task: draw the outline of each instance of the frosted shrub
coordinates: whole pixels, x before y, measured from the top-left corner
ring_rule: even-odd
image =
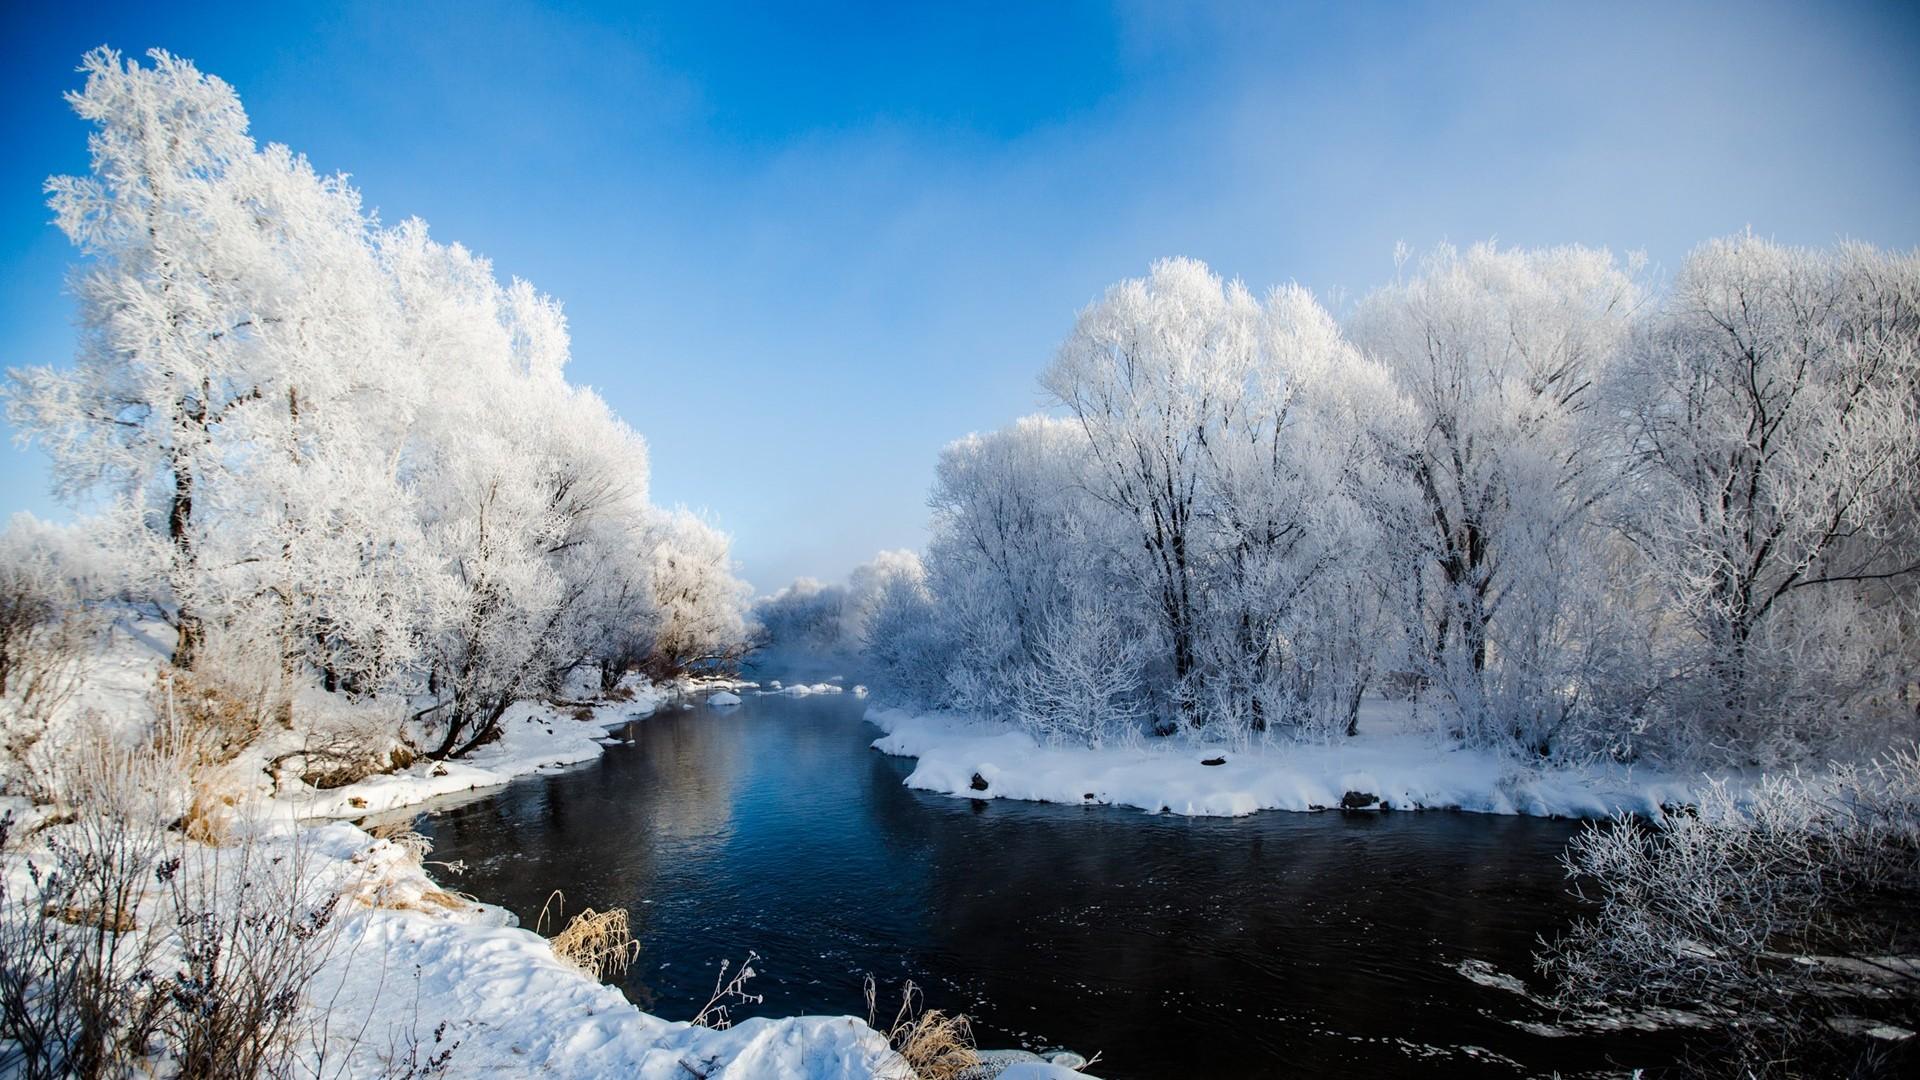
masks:
[[[293,839],[291,849],[254,828],[240,829],[224,847],[202,844],[195,828],[169,829],[189,812],[191,776],[209,745],[180,732],[131,747],[94,735],[74,742],[51,786],[68,820],[40,832],[41,851],[24,854],[26,882],[0,874],[0,1063],[0,1071],[30,1077],[129,1075],[146,1070],[157,1051],[174,1061],[183,1076],[287,1075],[311,1020],[302,991],[331,951],[338,891]]]
[[[1888,754],[1868,768],[1839,766],[1817,775],[1771,775],[1742,797],[1721,783],[1708,788],[1698,806],[1671,810],[1651,825],[1628,819],[1589,826],[1575,837],[1565,857],[1568,874],[1598,903],[1598,912],[1543,949],[1538,964],[1557,982],[1563,1005],[1704,1008],[1740,1027],[1732,1046],[1738,1060],[1758,1073],[1822,1071],[1861,1052],[1845,1038],[1864,1018],[1920,1028],[1920,942],[1907,916],[1920,902],[1920,753],[1911,747]]]
[[[0,1033],[9,1044],[0,1049],[0,1070],[28,1077],[117,1074],[144,1056],[165,1002],[152,973],[164,938],[141,932],[146,900],[171,843],[163,827],[185,802],[173,759],[141,747],[121,746],[95,733],[76,740],[47,784],[57,807],[72,820],[42,833],[44,855],[27,855],[24,886],[11,874],[0,875]]]
[[[1050,617],[1039,636],[1032,665],[1019,673],[1013,715],[1040,738],[1082,743],[1097,747],[1114,735],[1136,728],[1145,716],[1141,671],[1144,655],[1140,635],[1106,605],[1073,609]]]
[[[88,563],[99,553],[84,549],[72,530],[47,525],[20,514],[0,536],[0,764],[8,773],[0,777],[9,786],[34,785],[33,773],[23,768],[55,717],[79,686],[85,653],[102,629],[103,620],[89,607],[93,569]]]
[[[159,981],[166,1000],[157,1024],[184,1076],[289,1076],[313,1020],[303,992],[329,956],[338,935],[339,889],[316,874],[314,862],[294,836],[291,851],[271,851],[262,837],[250,829],[232,846],[205,846],[187,842],[159,870],[167,891],[170,926],[163,927],[177,951],[177,966]]]
[[[25,884],[0,879],[0,1041],[0,1071],[29,1079],[116,1072],[142,1056],[159,1008],[149,973],[157,942],[149,935],[131,934],[139,899],[149,885],[162,846],[158,829],[95,831],[81,824],[70,838],[49,842],[47,859],[29,861]],[[4,840],[13,822],[0,823],[0,840]]]

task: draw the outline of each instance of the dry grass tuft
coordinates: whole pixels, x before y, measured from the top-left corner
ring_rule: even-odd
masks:
[[[210,778],[204,775],[193,777],[191,801],[176,825],[188,838],[207,845],[218,846],[224,843],[230,834],[236,798],[230,794],[220,794],[213,788]]]
[[[870,974],[865,981],[869,1026],[881,1031],[912,1072],[914,1080],[954,1080],[981,1064],[969,1019],[961,1014],[949,1014],[937,1009],[925,1009],[922,992],[910,979],[903,987],[901,1004],[889,1028],[880,1030],[877,1020],[877,988]]]
[[[262,700],[246,696],[196,672],[170,667],[160,670],[155,693],[156,712],[164,719],[157,741],[167,744],[161,748],[195,760],[197,764],[212,765],[229,762],[260,735],[264,718],[275,711]]]
[[[360,897],[368,906],[386,910],[415,911],[430,914],[440,911],[461,911],[469,908],[469,898],[437,887],[431,886],[420,891],[389,889],[377,889],[369,896]]]
[[[352,861],[363,868],[363,882],[351,896],[367,907],[389,910],[416,911],[431,914],[444,911],[461,911],[479,903],[472,897],[428,883],[420,888],[413,879],[384,872],[379,868],[378,845],[358,853]],[[368,827],[366,831],[375,841],[384,841],[403,852],[405,860],[416,865],[428,865],[426,857],[431,851],[431,841],[413,829],[411,822],[402,820]],[[457,874],[464,871],[464,862],[432,863]]]
[[[624,973],[640,953],[640,944],[632,938],[627,910],[616,908],[601,913],[589,907],[571,919],[564,928],[548,941],[555,957],[596,979]],[[550,896],[536,924],[537,931],[544,929],[550,906],[557,900],[564,906],[564,894],[556,889]],[[560,909],[555,909],[556,920]]]
[[[58,905],[50,904],[45,906],[45,914],[71,925],[104,930],[114,933],[122,933],[137,929],[137,924],[133,916],[123,908],[111,910],[105,908],[72,904]]]

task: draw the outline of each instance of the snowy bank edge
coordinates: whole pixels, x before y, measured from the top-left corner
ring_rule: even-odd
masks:
[[[445,895],[402,846],[372,837],[352,824],[337,822],[302,827],[299,843],[341,876],[372,871],[360,888],[372,904],[357,904],[342,928],[348,939],[316,981],[314,999],[363,1002],[378,1011],[383,992],[400,1011],[414,1010],[409,1024],[419,1033],[445,1026],[457,1073],[513,1074],[530,1069],[560,1077],[622,1075],[651,1078],[684,1077],[689,1063],[713,1077],[773,1076],[803,1078],[862,1077],[884,1073],[899,1063],[884,1037],[853,1016],[754,1017],[721,1032],[659,1017],[635,1007],[617,989],[560,962],[540,935],[514,925],[513,915],[491,904],[420,902],[420,896]],[[365,1059],[364,1048],[346,1071],[352,1076],[381,1075],[378,1063]],[[418,972],[417,989],[398,973]]]
[[[591,763],[620,741],[609,733],[633,721],[646,719],[675,701],[694,702],[713,690],[717,698],[742,685],[738,680],[715,679],[686,683],[648,684],[635,690],[633,699],[592,704],[592,719],[577,719],[569,708],[538,702],[521,702],[511,707],[502,719],[501,738],[458,760],[434,761],[423,757],[404,769],[378,774],[342,787],[322,790],[284,780],[273,800],[302,821],[355,820],[490,790],[527,776]]]
[[[1704,780],[1642,769],[1587,767],[1530,767],[1495,752],[1454,747],[1419,732],[1366,733],[1341,743],[1261,747],[1240,751],[1181,742],[1161,746],[1096,748],[1042,744],[1025,732],[962,715],[870,707],[865,718],[885,733],[871,745],[884,754],[918,759],[906,787],[968,799],[998,798],[1080,805],[1112,805],[1191,816],[1242,816],[1265,810],[1305,812],[1339,808],[1349,791],[1379,800],[1367,809],[1421,809],[1564,818],[1599,818],[1621,813],[1657,814],[1661,807],[1693,803]]]

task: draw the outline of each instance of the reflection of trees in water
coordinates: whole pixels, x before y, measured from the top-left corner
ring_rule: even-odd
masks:
[[[633,730],[635,746],[614,748],[595,765],[511,783],[488,798],[428,818],[422,827],[435,838],[435,859],[464,859],[470,870],[449,884],[511,910],[530,928],[554,888],[565,892],[565,911],[627,907],[637,936],[646,939],[653,899],[664,867],[724,849],[731,832],[731,806],[744,776],[748,742],[738,733],[718,730],[734,721],[703,714],[640,722]],[[636,976],[628,991],[645,1006],[651,993]]]
[[[641,720],[632,728],[636,746],[615,756],[622,768],[641,773],[631,782],[644,789],[646,820],[658,835],[704,848],[723,846],[730,830],[736,794],[747,779],[751,749],[747,734],[741,730],[746,716],[699,711],[656,721]]]

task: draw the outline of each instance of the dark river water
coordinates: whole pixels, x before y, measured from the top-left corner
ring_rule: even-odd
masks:
[[[642,1008],[670,1018],[689,1018],[711,993],[717,961],[759,953],[752,989],[766,998],[737,1015],[865,1014],[861,976],[871,971],[882,985],[882,1011],[910,977],[934,1006],[968,1013],[983,1046],[1064,1047],[1102,1058],[1093,1071],[1109,1077],[1486,1075],[1609,1072],[1669,1056],[1640,1035],[1541,1037],[1508,1021],[1548,1019],[1522,998],[1466,980],[1455,965],[1475,959],[1529,979],[1536,937],[1556,932],[1578,913],[1555,860],[1575,826],[1567,822],[1451,813],[1267,813],[1239,819],[1191,819],[1116,808],[957,800],[904,788],[913,761],[874,752],[862,701],[851,696],[750,697],[737,709],[666,711],[628,727],[631,740],[588,767],[519,781],[475,802],[422,817],[437,860],[465,860],[468,871],[448,884],[514,911],[530,927],[552,889],[564,889],[568,909],[627,907],[643,951],[622,988]]]

